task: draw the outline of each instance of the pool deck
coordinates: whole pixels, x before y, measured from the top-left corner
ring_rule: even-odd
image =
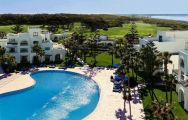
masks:
[[[121,116],[121,119],[124,120],[129,119],[129,104],[127,101],[125,105],[126,107],[126,111],[125,115],[121,115],[123,114],[124,106],[124,101],[122,98],[122,93],[116,93],[112,92],[113,87],[113,83],[111,82],[110,81],[110,76],[114,74],[114,70],[102,70],[95,73],[97,74],[91,78],[98,84],[100,91],[100,95],[99,102],[96,108],[91,114],[87,116],[84,120],[118,120],[117,116]],[[26,88],[34,85],[35,81],[31,78],[29,74],[25,74],[25,75],[18,73],[13,73],[12,75],[7,77],[7,78],[0,79],[0,94]],[[133,99],[131,102],[132,120],[143,120],[144,118],[143,105],[141,100],[140,99],[138,91],[137,93],[137,88],[135,88],[132,93]],[[65,71],[77,72],[76,73],[84,74],[83,70],[82,69],[78,67],[77,69],[77,67],[73,69],[70,68]],[[60,70],[56,68],[53,68],[55,69],[50,68],[41,68],[38,70]]]
[[[83,119],[86,120],[119,120],[117,119],[124,120],[129,119],[129,102],[126,102],[126,111],[125,116],[122,116],[121,119],[116,117],[117,114],[124,114],[120,111],[124,109],[124,101],[122,98],[122,93],[116,93],[112,92],[113,87],[113,83],[111,82],[110,81],[110,76],[113,75],[114,71],[115,70],[103,70],[99,72],[97,72],[96,76],[92,77],[93,80],[98,84],[100,91],[100,97],[99,102],[96,108],[90,115]],[[131,103],[132,115],[132,120],[144,120],[145,115],[143,111],[143,105],[141,100],[136,89],[134,89],[132,93],[133,99],[130,103]],[[68,69],[68,71],[76,72],[79,73],[84,74],[81,70],[77,69]]]
[[[35,80],[32,79],[29,74],[13,73],[10,74],[3,78],[1,79],[0,80],[0,95],[2,94],[11,92],[27,88],[32,86],[35,85],[36,81],[35,83]]]

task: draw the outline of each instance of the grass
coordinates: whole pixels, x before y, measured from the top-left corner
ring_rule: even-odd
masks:
[[[105,31],[101,29],[98,30],[100,34],[104,35],[108,35],[109,37],[109,39],[114,40],[114,39],[123,38],[125,34],[129,31],[130,25],[131,24],[123,24],[123,26],[121,27],[113,27],[108,29],[108,31]],[[157,31],[162,30],[169,30],[172,28],[166,27],[157,27],[156,25],[152,24],[147,24],[142,22],[138,22],[136,23],[138,32],[140,36],[144,36],[149,34],[154,35],[158,34],[157,33]],[[79,31],[84,31],[84,33],[86,36],[90,36],[95,33],[94,32],[90,32],[89,29],[84,28],[80,29],[81,25],[80,23],[74,23],[74,27],[67,33],[69,35],[74,32]],[[8,25],[6,26],[0,26],[0,32],[4,32],[8,33],[13,31],[11,29],[13,25]],[[27,30],[28,25],[23,25],[24,30],[22,31],[26,32]],[[61,33],[65,30],[62,30],[60,27],[57,32],[57,33]]]
[[[138,32],[139,35],[141,36],[145,36],[149,34],[153,35],[154,37],[157,33],[157,31],[164,30],[169,30],[172,28],[166,27],[157,27],[156,25],[143,23],[144,22],[137,22],[136,24]],[[128,33],[130,26],[130,24],[123,24],[123,26],[121,27],[113,27],[108,29],[108,31],[100,30],[99,30],[101,34],[106,35],[108,35],[110,39],[112,39],[123,38],[126,33]]]
[[[112,59],[110,54],[106,53],[108,52],[105,52],[98,54],[96,58],[97,62],[96,66],[108,66],[112,65],[111,59]],[[92,64],[92,61],[95,60],[91,57],[87,57],[86,60],[86,61],[88,64]],[[116,63],[120,63],[120,59],[119,58],[115,58],[114,56],[114,65]]]
[[[7,25],[5,26],[0,26],[0,32],[10,33],[13,32],[12,29],[13,25]],[[28,25],[23,25],[23,32],[26,32],[28,28]]]
[[[178,97],[176,93],[177,92],[173,92],[173,104],[174,108],[173,109],[173,113],[178,119],[179,120],[187,120],[188,116],[187,112],[185,111],[179,103],[178,101]],[[165,101],[165,91],[159,89],[155,89],[154,91],[158,99],[160,100],[164,99]],[[148,95],[143,97],[143,101],[144,109],[146,109],[148,105],[149,106],[150,106],[152,101],[150,96],[151,95],[147,94]],[[148,115],[152,113],[148,113],[146,111],[146,116],[148,117],[150,116]],[[169,98],[170,96],[170,91],[169,93]]]

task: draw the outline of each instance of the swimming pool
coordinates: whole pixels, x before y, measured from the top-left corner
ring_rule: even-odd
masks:
[[[15,92],[10,94],[6,94],[0,97],[0,120],[65,120],[81,120],[89,114],[94,110],[98,102],[99,98],[99,91],[98,87],[96,83],[90,79],[82,75],[75,73],[62,71],[58,71],[52,70],[54,71],[42,71],[35,73],[31,74],[31,77],[36,80],[36,85],[31,88],[19,92]]]

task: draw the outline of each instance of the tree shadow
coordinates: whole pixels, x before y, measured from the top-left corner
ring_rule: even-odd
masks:
[[[0,80],[4,78],[10,77],[12,74],[10,73],[4,73],[4,74],[0,76]]]
[[[126,116],[125,115],[125,111],[121,109],[117,109],[119,110],[115,111],[115,115],[117,119],[122,120],[127,120]]]
[[[141,95],[138,90],[140,88],[136,87],[138,88],[134,88],[133,91],[132,96],[132,100],[134,104],[141,103],[142,103],[141,99]]]
[[[126,112],[124,110],[120,109],[119,108],[116,112],[115,110],[115,115],[117,119],[122,120],[132,120],[132,116],[133,118],[132,114],[130,118],[129,114],[127,117],[125,114]]]

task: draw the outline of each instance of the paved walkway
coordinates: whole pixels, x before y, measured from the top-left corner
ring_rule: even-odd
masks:
[[[85,118],[85,120],[126,120],[130,119],[129,114],[130,114],[129,109],[129,102],[126,102],[125,106],[127,111],[126,111],[125,115],[123,114],[124,106],[124,100],[121,98],[123,97],[121,93],[116,93],[112,92],[113,84],[114,83],[110,82],[110,76],[113,75],[114,71],[115,70],[102,70],[102,71],[97,73],[95,77],[91,78],[96,81],[96,82],[99,86],[100,90],[100,97],[99,102],[96,108],[90,115]],[[141,102],[140,95],[137,90],[137,86],[136,88],[132,89],[132,96],[133,100],[130,102],[131,106],[132,114],[132,120],[143,120],[145,116],[144,114],[142,100]],[[81,70],[77,69],[68,69],[68,71],[83,73]]]
[[[35,83],[35,81],[31,78],[29,74],[25,74],[17,73],[18,74],[14,73],[10,73],[12,74],[6,75],[6,77],[0,79],[0,94],[1,94],[14,91],[27,88],[33,86]]]

